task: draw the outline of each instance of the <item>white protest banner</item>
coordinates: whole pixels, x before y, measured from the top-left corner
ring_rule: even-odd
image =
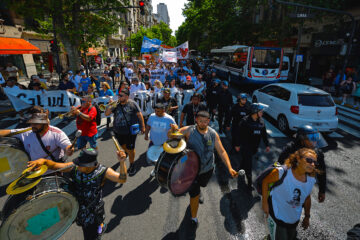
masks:
[[[16,111],[19,111],[36,105],[41,106],[48,110],[52,112],[65,112],[69,111],[71,106],[76,106],[80,105],[80,98],[70,92],[66,91],[59,90],[53,91],[47,91],[41,90],[41,91],[17,89],[17,90],[8,89],[4,88],[5,92],[9,99],[12,103]]]
[[[176,47],[177,54],[177,58],[180,59],[188,59],[189,57],[189,50],[188,41],[186,41],[186,42]]]
[[[169,62],[176,63],[177,61],[177,53],[175,52],[168,51],[164,51],[162,54],[161,60],[165,63],[165,62]]]

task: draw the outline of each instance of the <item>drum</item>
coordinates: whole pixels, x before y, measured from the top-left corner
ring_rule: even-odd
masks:
[[[5,185],[13,181],[20,176],[23,170],[27,168],[27,163],[30,159],[29,155],[25,150],[22,141],[16,138],[12,137],[2,137],[0,140],[0,186]]]
[[[148,163],[151,164],[155,164],[159,158],[160,154],[164,151],[162,145],[157,146],[155,145],[154,145],[150,147],[149,148],[146,154]]]
[[[79,206],[77,201],[69,189],[69,181],[64,178],[57,176],[50,176],[42,179],[38,185],[26,192],[16,195],[11,195],[7,200],[2,211],[2,223],[0,229],[0,239],[6,239],[10,240],[17,239],[57,239],[65,233],[67,229],[71,226],[77,215]]]
[[[196,178],[200,168],[200,162],[197,154],[193,151],[186,149],[180,153],[174,154],[170,154],[166,152],[162,152],[158,160],[155,165],[155,177],[160,185],[170,190],[171,193],[175,196],[180,196],[188,192],[192,184]]]

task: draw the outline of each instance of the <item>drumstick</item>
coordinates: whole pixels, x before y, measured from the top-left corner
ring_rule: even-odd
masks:
[[[77,140],[79,136],[80,137],[82,133],[82,130],[77,130],[76,134],[75,132],[75,137],[70,147],[71,150],[75,145],[75,144]],[[65,154],[63,158],[62,159],[65,163],[68,158],[68,155]]]
[[[113,135],[112,138],[112,139],[116,147],[119,152],[122,151],[123,151],[119,144],[117,140]]]

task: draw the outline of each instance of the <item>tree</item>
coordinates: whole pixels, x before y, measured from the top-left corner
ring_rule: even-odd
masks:
[[[139,56],[143,39],[144,35],[145,36],[151,39],[155,38],[161,40],[163,45],[167,45],[175,47],[177,46],[177,42],[175,37],[171,35],[172,31],[168,25],[161,21],[160,24],[155,25],[150,28],[145,29],[147,28],[140,27],[140,30],[139,30],[135,33],[131,35],[131,41],[132,55],[135,56]],[[127,40],[127,45],[130,46],[130,40]]]
[[[38,23],[31,26],[26,27],[37,32],[46,34],[51,33],[55,30],[68,55],[71,69],[74,70],[78,69],[80,62],[79,53],[82,51],[86,52],[89,47],[98,47],[104,39],[117,31],[119,27],[123,22],[119,17],[119,13],[125,10],[105,10],[89,12],[80,11],[86,9],[119,8],[128,4],[128,0],[119,1],[117,0],[106,0],[102,1],[94,0],[23,0],[17,1],[7,0],[11,9],[14,9],[17,14],[24,16],[24,18],[31,19]]]
[[[270,0],[190,0],[183,10],[183,14],[186,18],[182,25],[178,29],[175,34],[178,42],[189,41],[189,45],[193,48],[204,52],[208,52],[213,48],[236,44],[253,45],[260,44],[265,40],[279,40],[280,44],[289,37],[293,36],[298,24],[302,20],[293,19],[289,18],[288,13],[295,11],[295,8],[287,7],[275,4],[271,8],[268,4]],[[312,5],[336,9],[342,7],[345,0],[297,0],[296,2]],[[317,18],[312,21],[318,21],[322,18],[321,12],[317,12]],[[261,15],[261,19],[257,17]],[[341,16],[336,17],[341,19]]]

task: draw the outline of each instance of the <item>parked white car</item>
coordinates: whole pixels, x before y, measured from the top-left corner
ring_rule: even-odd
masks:
[[[261,102],[270,106],[264,111],[277,121],[279,129],[284,132],[291,130],[296,130],[300,125],[309,124],[315,127],[322,132],[332,132],[336,130],[338,126],[337,108],[331,96],[327,92],[311,86],[301,84],[283,83],[268,84],[260,89],[254,91],[252,98],[253,102]]]

